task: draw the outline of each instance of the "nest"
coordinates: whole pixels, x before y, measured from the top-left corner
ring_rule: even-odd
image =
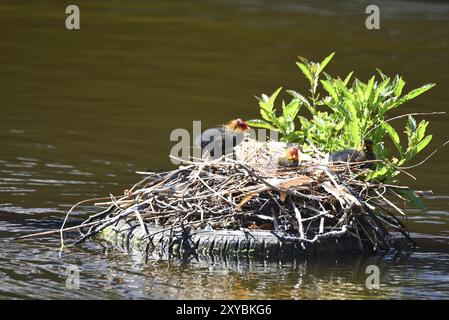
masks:
[[[362,250],[382,250],[390,247],[395,234],[402,235],[409,243],[413,243],[399,217],[404,212],[387,198],[387,193],[399,195],[395,190],[404,187],[365,182],[362,178],[366,170],[363,162],[334,164],[327,163],[327,156],[314,149],[306,156],[307,151],[302,153],[298,163],[291,166],[279,166],[277,160],[285,149],[283,143],[264,143],[247,141],[236,147],[233,155],[216,159],[209,158],[186,162],[176,170],[159,173],[145,172],[146,177],[119,197],[112,196],[105,202],[96,203],[103,211],[90,217],[78,227],[82,235],[75,243],[82,242],[121,220],[134,221],[146,230],[146,224],[151,223],[165,230],[181,233],[198,229],[231,229],[270,230],[298,240],[303,247],[325,238],[346,236],[353,237]],[[150,239],[154,235],[146,232],[146,238]]]

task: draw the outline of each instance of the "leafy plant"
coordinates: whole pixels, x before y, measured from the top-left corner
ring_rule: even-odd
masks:
[[[264,94],[258,99],[259,101],[260,112],[262,120],[257,119],[248,121],[249,125],[256,127],[263,128],[276,131],[281,133],[281,140],[286,142],[296,141],[295,132],[295,119],[302,106],[300,102],[297,99],[293,99],[287,104],[282,100],[282,115],[277,116],[277,110],[274,105],[276,99],[283,87],[279,87],[270,97]]]
[[[301,145],[314,145],[323,151],[330,152],[347,148],[361,148],[364,139],[371,139],[374,143],[377,157],[385,161],[376,165],[373,171],[369,172],[365,178],[371,180],[390,182],[400,173],[398,167],[404,165],[424,149],[432,139],[432,135],[426,135],[426,130],[429,123],[424,120],[417,124],[416,120],[410,115],[407,120],[404,132],[407,140],[406,144],[402,143],[398,132],[393,127],[387,117],[391,111],[415,98],[430,89],[435,84],[426,84],[403,95],[405,81],[399,76],[389,77],[380,70],[366,82],[353,77],[353,71],[343,78],[331,76],[323,71],[333,57],[333,52],[319,63],[311,62],[304,58],[300,57],[297,65],[310,84],[308,98],[294,90],[285,91],[292,97],[289,102],[281,101],[282,113],[278,115],[276,104],[276,100],[283,88],[278,88],[271,96],[263,95],[258,99],[262,119],[248,121],[251,126],[278,131],[281,135],[281,140],[288,143],[295,143]],[[397,151],[397,155],[390,158],[390,152],[384,144],[387,137],[391,140]],[[303,106],[308,110],[308,115],[299,114]]]

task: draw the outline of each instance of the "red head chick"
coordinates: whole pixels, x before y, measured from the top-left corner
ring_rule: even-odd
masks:
[[[231,121],[227,124],[226,128],[232,131],[239,132],[243,132],[241,133],[248,131],[250,128],[248,124],[243,120],[241,118],[237,118],[237,119]]]
[[[298,161],[299,159],[299,151],[297,147],[293,146],[291,147],[289,147],[286,151],[286,158],[291,161]]]

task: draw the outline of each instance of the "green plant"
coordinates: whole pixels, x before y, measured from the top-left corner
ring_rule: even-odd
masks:
[[[293,99],[287,104],[282,100],[282,115],[277,116],[277,110],[274,105],[276,99],[283,87],[279,87],[270,97],[264,94],[258,99],[262,120],[258,119],[248,121],[249,124],[254,127],[263,128],[276,131],[281,134],[281,141],[288,142],[296,141],[297,140],[295,128],[295,119],[302,106],[299,100]]]
[[[291,97],[289,102],[282,101],[282,114],[278,115],[276,105],[276,100],[283,88],[278,89],[270,96],[263,95],[259,100],[260,113],[262,118],[249,121],[250,126],[279,131],[281,135],[281,140],[288,143],[295,143],[301,145],[313,144],[324,152],[331,152],[347,148],[360,148],[365,138],[373,140],[378,158],[384,160],[376,165],[374,170],[365,175],[365,180],[375,180],[383,182],[392,182],[400,172],[398,167],[403,165],[409,161],[426,147],[432,139],[432,135],[426,135],[428,122],[424,120],[417,124],[415,119],[409,114],[405,130],[407,144],[403,146],[400,136],[390,123],[387,117],[389,112],[422,94],[434,86],[434,84],[426,84],[403,95],[405,81],[398,75],[392,78],[384,74],[381,70],[377,69],[378,74],[371,77],[366,83],[356,78],[351,81],[354,72],[349,73],[344,79],[333,77],[326,73],[324,69],[334,56],[333,52],[320,63],[310,62],[301,56],[296,64],[309,82],[310,87],[308,98],[293,90],[286,91]],[[385,145],[386,136],[390,138],[397,150],[397,155],[390,158],[390,152]],[[309,111],[309,116],[298,114],[303,106]]]

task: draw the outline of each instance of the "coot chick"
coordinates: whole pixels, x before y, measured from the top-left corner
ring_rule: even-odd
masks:
[[[288,147],[285,151],[285,153],[284,157],[279,158],[278,163],[278,165],[285,167],[293,167],[298,166],[299,158],[299,151],[297,147],[293,146],[292,147]]]
[[[245,136],[244,133],[250,129],[249,125],[243,120],[239,118],[230,121],[228,124],[218,128],[207,129],[200,135],[196,137],[195,142],[201,148],[202,152],[209,152],[212,158],[215,158],[232,153],[234,147],[242,142]]]
[[[335,152],[329,155],[329,162],[356,162],[376,160],[377,158],[374,152],[374,144],[372,140],[366,139],[368,140],[364,140],[364,145],[363,150],[348,149],[340,151]],[[370,162],[363,164],[362,168],[372,168],[374,164],[373,162]]]

